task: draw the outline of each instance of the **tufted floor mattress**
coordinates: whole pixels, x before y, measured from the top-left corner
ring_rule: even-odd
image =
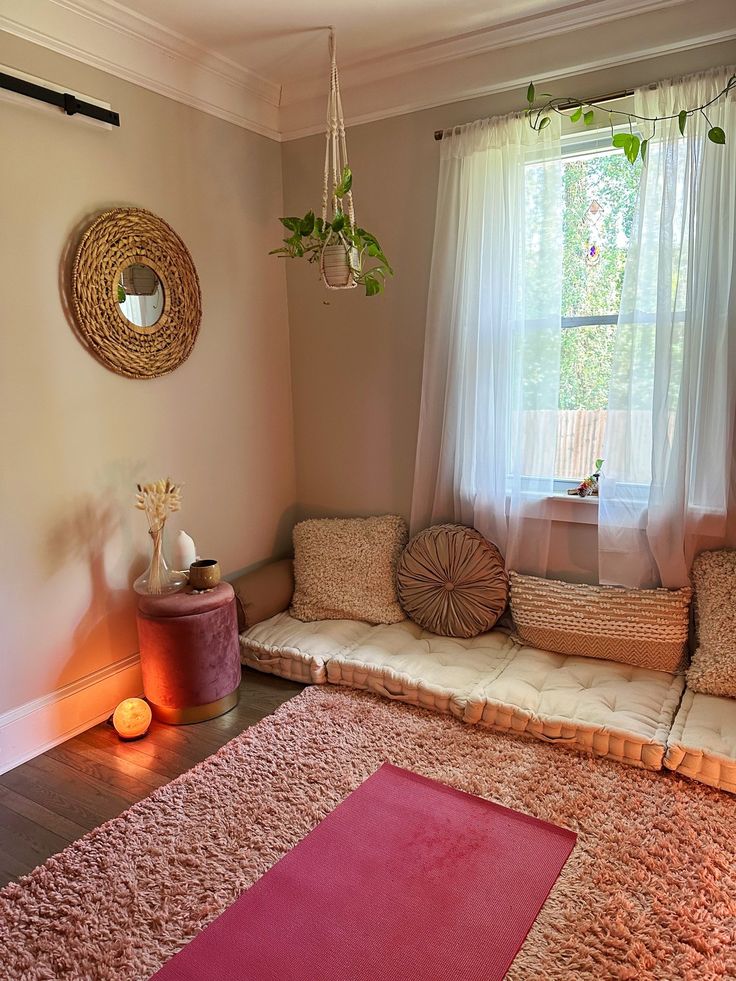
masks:
[[[408,619],[397,624],[372,626],[361,622],[340,620],[301,623],[284,611],[241,634],[241,657],[247,666],[305,683],[347,685],[452,715],[468,723],[505,731],[524,732],[541,739],[653,770],[662,768],[669,733],[678,710],[684,686],[684,677],[603,660],[556,654],[524,646],[503,630],[494,630],[469,640],[441,637],[428,633]]]
[[[687,689],[669,735],[667,752],[664,761],[667,768],[712,786],[736,793],[736,700],[697,693]]]

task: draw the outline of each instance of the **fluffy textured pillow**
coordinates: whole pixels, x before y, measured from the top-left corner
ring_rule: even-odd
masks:
[[[520,639],[531,646],[560,653],[607,659],[649,669],[675,673],[684,666],[687,648],[691,591],[689,587],[676,590],[658,589],[644,590],[574,584],[521,575],[512,571],[510,575],[512,616]]]
[[[340,519],[310,519],[296,525],[293,532],[295,589],[290,610],[292,616],[303,621],[330,619],[353,619],[374,623],[393,623],[405,619],[397,598],[395,577],[397,563],[408,536],[406,523],[400,516],[389,515],[379,517]]]
[[[688,686],[698,693],[736,698],[736,550],[719,550],[704,552],[696,557],[692,570],[692,577],[695,589],[695,613],[697,645],[687,677]]]
[[[460,525],[447,524],[430,527],[414,537],[402,554],[397,571],[397,587],[401,606],[410,618],[425,629],[439,635],[463,638],[473,637],[492,629],[507,606],[508,583],[502,558],[497,548],[477,531]]]

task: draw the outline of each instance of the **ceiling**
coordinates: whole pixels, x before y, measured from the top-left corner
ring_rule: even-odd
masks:
[[[323,127],[328,70],[327,25],[335,26],[345,114],[349,125],[499,92],[518,91],[521,104],[528,81],[560,80],[585,72],[736,39],[736,3],[732,0],[369,0],[130,0],[0,0],[0,29],[279,141],[316,133]],[[86,93],[105,100],[104,81],[98,93]],[[46,80],[64,86],[64,77]]]
[[[338,40],[340,64],[346,67],[410,49],[435,45],[439,42],[485,30],[494,26],[524,21],[560,9],[577,10],[600,7],[602,0],[454,0],[373,0],[369,3],[328,0],[302,0],[289,4],[259,0],[169,0],[126,0],[124,6],[190,39],[281,86],[325,73],[328,63],[326,26],[334,26]]]

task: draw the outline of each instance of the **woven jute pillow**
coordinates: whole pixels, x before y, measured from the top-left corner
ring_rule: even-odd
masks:
[[[689,587],[676,590],[658,589],[644,590],[568,583],[512,573],[510,577],[511,591],[511,611],[518,636],[526,644],[541,649],[566,654],[607,659],[649,669],[675,673],[683,668],[686,661],[691,591]]]
[[[397,574],[397,584],[400,603],[409,617],[425,629],[438,635],[462,638],[474,637],[492,628],[507,606],[508,584],[502,556],[496,547],[475,530],[461,525],[446,524],[431,527],[417,534],[406,547],[400,559]]]
[[[687,677],[688,686],[698,693],[736,698],[736,550],[705,551],[696,557],[691,571],[695,592],[694,601],[697,645]]]
[[[405,619],[397,598],[396,587],[396,565],[408,538],[406,522],[396,514],[377,517],[341,519],[309,519],[296,525],[293,532],[295,589],[290,610],[292,616],[303,621],[331,619],[353,619],[373,623],[393,623]]]

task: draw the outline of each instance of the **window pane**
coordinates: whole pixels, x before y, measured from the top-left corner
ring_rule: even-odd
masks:
[[[617,315],[619,308],[627,250],[635,217],[641,165],[632,166],[621,151],[605,151],[564,160],[563,177],[565,198],[564,221],[562,317],[588,317]],[[562,332],[558,437],[555,477],[579,480],[592,472],[596,458],[602,456],[611,369],[616,329],[615,324],[594,324],[566,327]]]
[[[562,317],[618,313],[626,255],[632,228],[639,185],[641,165],[632,166],[621,151],[612,151],[566,160],[562,166],[565,198],[564,223]]]

